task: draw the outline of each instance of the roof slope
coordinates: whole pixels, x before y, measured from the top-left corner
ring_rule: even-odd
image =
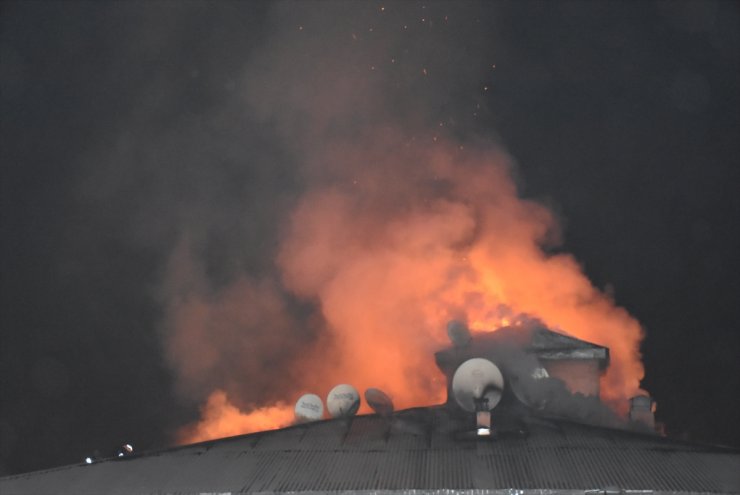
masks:
[[[688,444],[650,435],[608,429],[525,415],[514,420],[500,413],[493,419],[503,426],[497,439],[478,439],[463,432],[467,423],[442,406],[401,411],[389,419],[373,415],[340,420],[329,420],[188,446],[165,451],[83,465],[74,465],[0,479],[0,493],[72,493],[76,494],[302,492],[348,491],[363,492],[474,491],[478,493],[502,493],[514,489],[532,493],[582,493],[593,489],[648,490],[660,493],[740,493],[740,451]]]

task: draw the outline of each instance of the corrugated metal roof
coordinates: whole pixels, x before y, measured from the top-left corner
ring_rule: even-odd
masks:
[[[493,416],[502,427],[498,439],[478,439],[465,431],[467,423],[443,407],[402,410],[392,417],[362,416],[349,419],[324,421],[88,465],[75,465],[0,479],[0,493],[67,493],[84,494],[153,493],[340,492],[393,492],[414,493],[421,491],[487,493],[581,493],[596,490],[651,491],[655,493],[740,493],[740,451],[689,444],[654,436],[529,416],[512,419],[504,415]]]

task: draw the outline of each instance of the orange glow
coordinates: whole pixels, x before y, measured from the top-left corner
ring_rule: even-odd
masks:
[[[308,189],[292,213],[276,256],[283,289],[300,299],[314,302],[321,312],[321,338],[303,346],[301,354],[284,370],[269,369],[269,375],[288,374],[292,380],[276,379],[284,391],[283,401],[290,403],[307,391],[324,396],[337,383],[351,383],[361,392],[375,386],[393,397],[397,409],[444,402],[445,380],[434,364],[434,352],[449,345],[445,328],[449,319],[464,319],[475,333],[517,323],[520,314],[538,318],[550,327],[609,348],[612,362],[602,381],[602,399],[624,414],[628,398],[638,393],[643,371],[638,348],[643,333],[638,322],[591,284],[574,258],[565,254],[547,255],[542,246],[557,245],[557,224],[550,211],[535,202],[519,198],[510,174],[509,158],[497,149],[476,153],[457,143],[445,144],[441,138],[431,150],[416,143],[424,142],[386,134],[365,140],[374,144],[358,151],[358,146],[335,147],[321,158],[347,170],[346,185],[340,180]],[[268,403],[246,415],[230,403],[225,393],[213,391],[203,411],[202,422],[181,438],[192,441],[282,426],[292,421],[292,408]],[[243,292],[250,298],[272,300],[257,289]],[[258,355],[260,351],[247,346],[255,337],[245,334],[245,349]],[[206,348],[219,338],[211,332],[203,341]],[[265,373],[248,379],[273,380]],[[214,359],[210,347],[199,352]],[[186,314],[176,308],[173,321]],[[262,306],[279,309],[277,302]],[[224,291],[226,299],[236,292]],[[360,412],[370,411],[364,403]]]
[[[244,413],[230,403],[225,393],[220,390],[215,390],[209,397],[206,404],[201,408],[202,418],[199,423],[182,429],[178,436],[181,443],[195,443],[215,438],[219,438],[278,428],[290,425],[293,420],[293,407],[285,405],[278,405],[256,409],[249,413]]]

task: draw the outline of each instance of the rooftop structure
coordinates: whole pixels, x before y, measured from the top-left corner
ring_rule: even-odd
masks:
[[[379,390],[369,389],[365,396],[380,414],[355,417],[353,411],[334,419],[303,423],[287,428],[223,439],[156,452],[132,455],[0,478],[0,494],[78,494],[327,493],[391,493],[594,494],[679,494],[740,493],[740,450],[693,444],[660,437],[653,431],[651,398],[642,395],[633,399],[630,421],[619,419],[598,400],[598,380],[609,361],[608,349],[533,324],[473,337],[459,325],[449,327],[453,346],[434,355],[450,384],[460,377],[446,404],[393,412],[392,401]]]
[[[452,372],[464,361],[473,357],[483,357],[504,365],[508,364],[510,378],[539,372],[542,377],[547,376],[561,380],[571,392],[591,396],[598,397],[600,390],[599,383],[600,377],[609,364],[609,349],[544,327],[536,319],[514,327],[505,327],[490,333],[477,334],[463,345],[452,346],[435,354],[437,365],[446,375],[450,385]],[[522,369],[523,364],[532,369]]]

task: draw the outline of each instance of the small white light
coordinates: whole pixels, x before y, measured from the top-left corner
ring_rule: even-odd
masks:
[[[477,431],[477,435],[480,436],[490,436],[490,428],[478,428]]]
[[[86,456],[85,461],[87,464],[91,464],[93,463],[93,459],[91,457],[87,457]]]

